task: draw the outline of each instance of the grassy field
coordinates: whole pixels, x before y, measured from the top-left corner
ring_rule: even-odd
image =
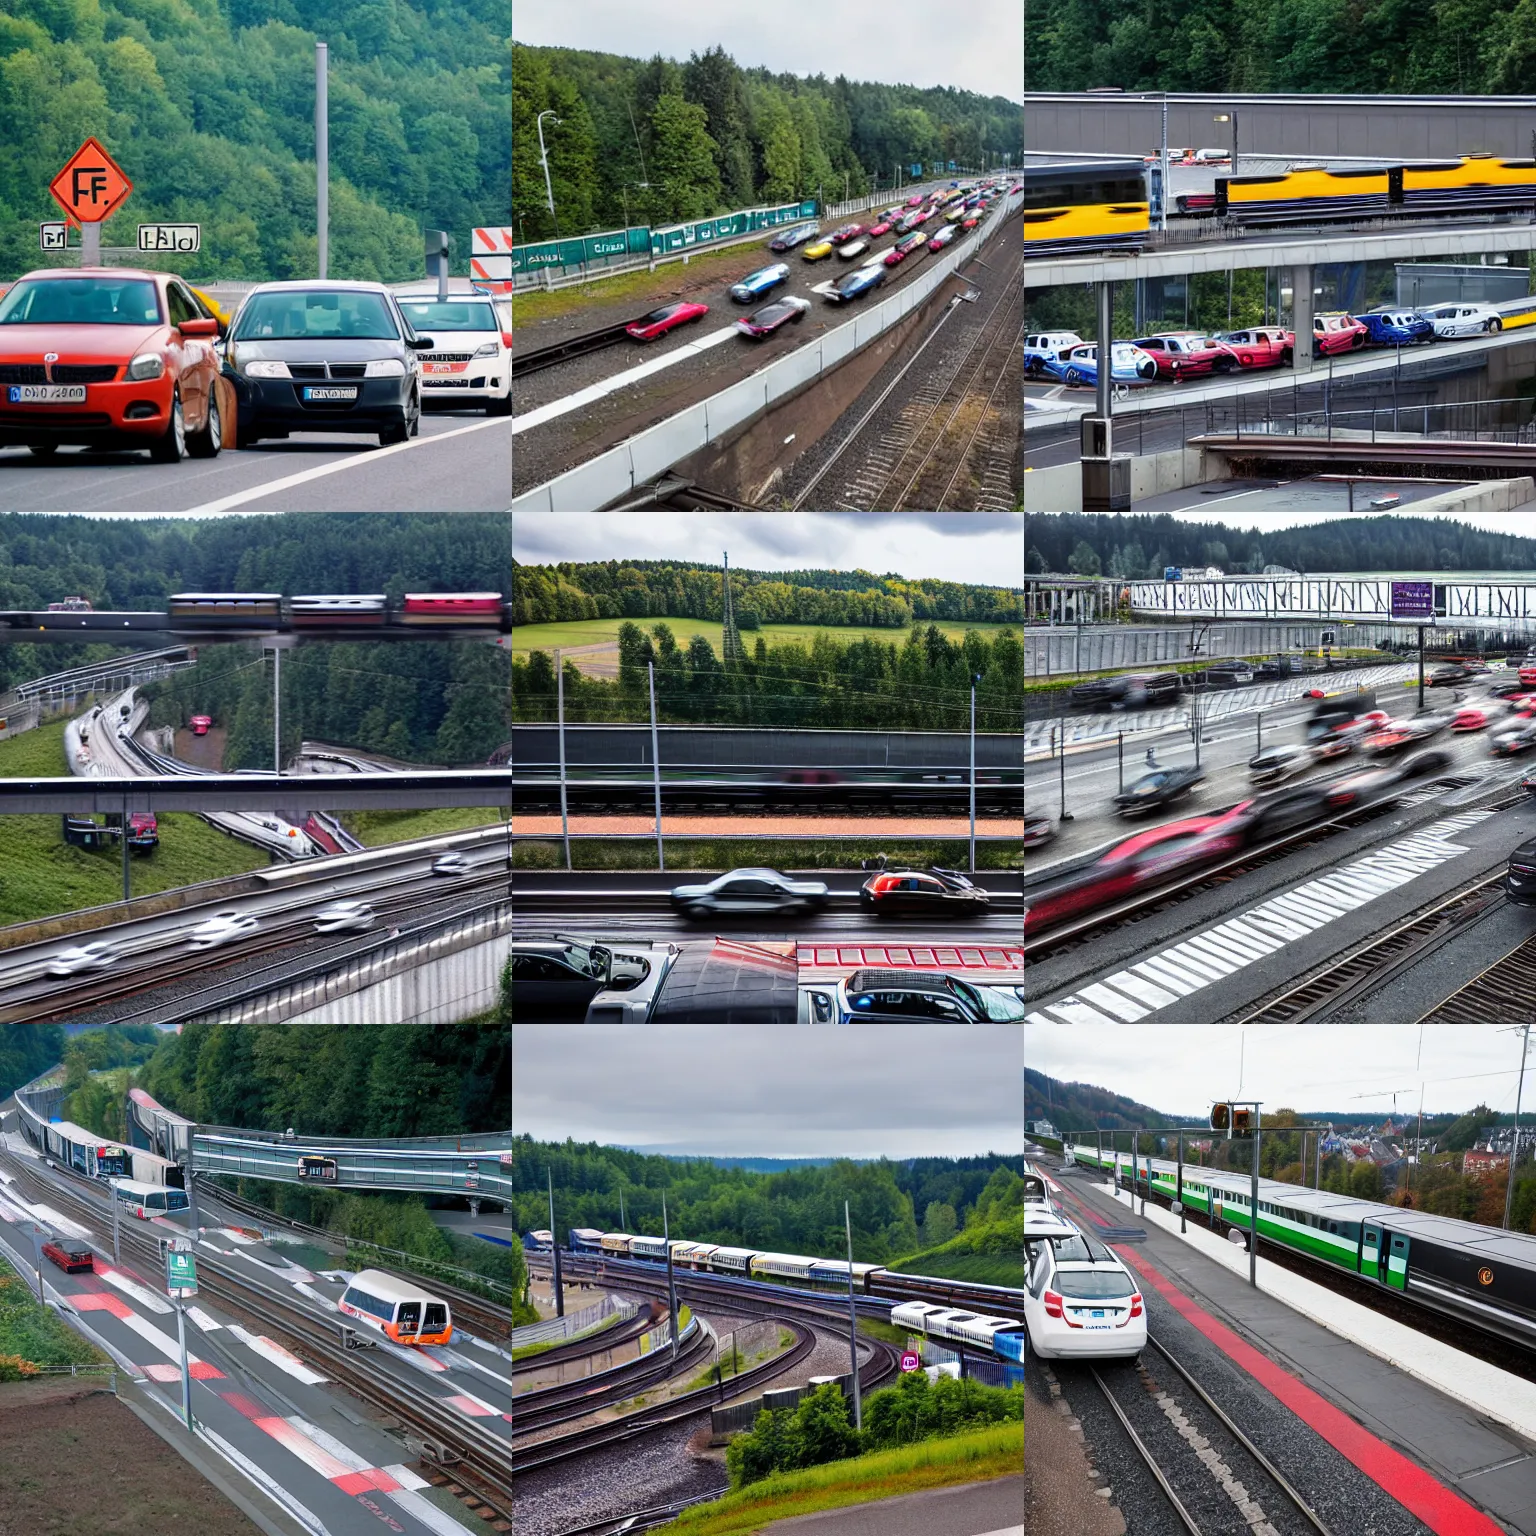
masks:
[[[342,813],[339,818],[348,830],[370,847],[427,837],[492,824],[502,819],[494,808],[440,808],[415,811],[359,811]]]
[[[622,617],[519,626],[513,632],[514,654],[604,643],[616,644]],[[769,644],[795,640],[810,643],[818,633],[826,633],[845,641],[868,638],[901,645],[905,640],[908,630],[857,626],[821,626],[801,624],[764,624],[760,630],[743,632],[743,640],[750,649],[760,633]],[[665,622],[671,629],[680,647],[686,647],[694,635],[704,635],[719,653],[722,641],[721,624],[689,618],[655,617],[635,621],[648,633],[653,625]],[[959,641],[970,628],[990,635],[1013,625],[936,621],[938,629],[952,640]]]
[[[891,1266],[896,1272],[907,1272],[979,1284],[1020,1287],[1024,1284],[1022,1256],[1000,1254],[961,1254],[933,1251]]]
[[[1023,1424],[1003,1425],[771,1477],[690,1510],[658,1530],[668,1536],[748,1536],[771,1527],[770,1522],[927,1490],[1023,1473]]]
[[[0,924],[23,922],[121,900],[121,861],[117,849],[89,850],[64,845],[57,815],[13,815],[5,818],[5,854],[0,860]],[[159,815],[160,845],[149,855],[131,859],[132,894],[142,895],[267,867],[267,855],[220,832],[189,812]],[[0,743],[0,777],[68,777],[61,720]]]

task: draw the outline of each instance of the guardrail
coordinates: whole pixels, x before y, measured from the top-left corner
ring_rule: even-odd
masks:
[[[511,1347],[513,1351],[535,1344],[557,1339],[568,1340],[577,1338],[597,1328],[604,1319],[617,1314],[622,1321],[639,1313],[639,1303],[605,1295],[599,1303],[576,1313],[516,1328],[511,1333]]]
[[[945,282],[972,259],[1022,205],[1022,194],[1001,200],[990,217],[959,248],[945,252],[920,277],[811,344],[800,347],[721,392],[682,411],[591,460],[513,499],[512,512],[594,511],[622,499],[685,458],[841,365],[921,306]]]

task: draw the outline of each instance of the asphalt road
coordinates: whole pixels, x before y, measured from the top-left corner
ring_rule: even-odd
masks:
[[[156,466],[141,452],[99,453],[67,448],[45,463],[23,448],[0,448],[0,510],[88,514],[249,513],[269,511],[502,511],[509,506],[511,494],[511,422],[505,418],[488,418],[478,412],[424,411],[419,436],[405,444],[380,449],[376,437],[301,433],[241,451],[227,449],[216,458]]]

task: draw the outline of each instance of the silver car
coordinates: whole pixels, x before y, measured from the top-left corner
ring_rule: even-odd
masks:
[[[674,909],[690,916],[713,914],[753,914],[813,910],[824,906],[831,894],[825,882],[794,880],[772,869],[750,868],[731,871],[707,883],[677,886],[671,893],[671,902]]]
[[[377,917],[371,906],[361,900],[343,900],[329,904],[318,911],[315,917],[315,932],[326,933],[344,931],[366,931],[374,926]]]
[[[219,912],[193,928],[189,936],[191,949],[198,950],[213,948],[242,938],[257,931],[259,927],[259,920],[253,915],[236,911]]]
[[[117,951],[115,947],[105,942],[95,941],[83,945],[66,948],[53,957],[47,965],[47,974],[51,977],[65,977],[106,968],[117,959]]]

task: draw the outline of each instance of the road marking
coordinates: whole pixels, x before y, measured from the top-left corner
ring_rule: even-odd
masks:
[[[289,1375],[309,1385],[321,1384],[329,1379],[308,1367],[292,1353],[265,1336],[253,1335],[237,1325],[230,1325],[228,1330],[231,1335]]]
[[[180,516],[210,516],[225,512],[289,489],[357,466],[375,464],[383,458],[410,450],[444,442],[450,439],[504,425],[507,418],[491,418],[427,437],[419,437],[387,447],[356,453],[337,461],[314,467],[196,506]]]
[[[687,343],[673,351],[654,358],[567,396],[512,418],[512,432],[516,435],[586,406],[678,363],[699,355],[736,335],[734,323],[730,327]]]
[[[1400,841],[1287,892],[1093,983],[1027,1016],[1033,1024],[1133,1022],[1242,969],[1289,943],[1327,925],[1467,850],[1454,836],[1494,814],[1492,809],[1479,809],[1445,818]]]

